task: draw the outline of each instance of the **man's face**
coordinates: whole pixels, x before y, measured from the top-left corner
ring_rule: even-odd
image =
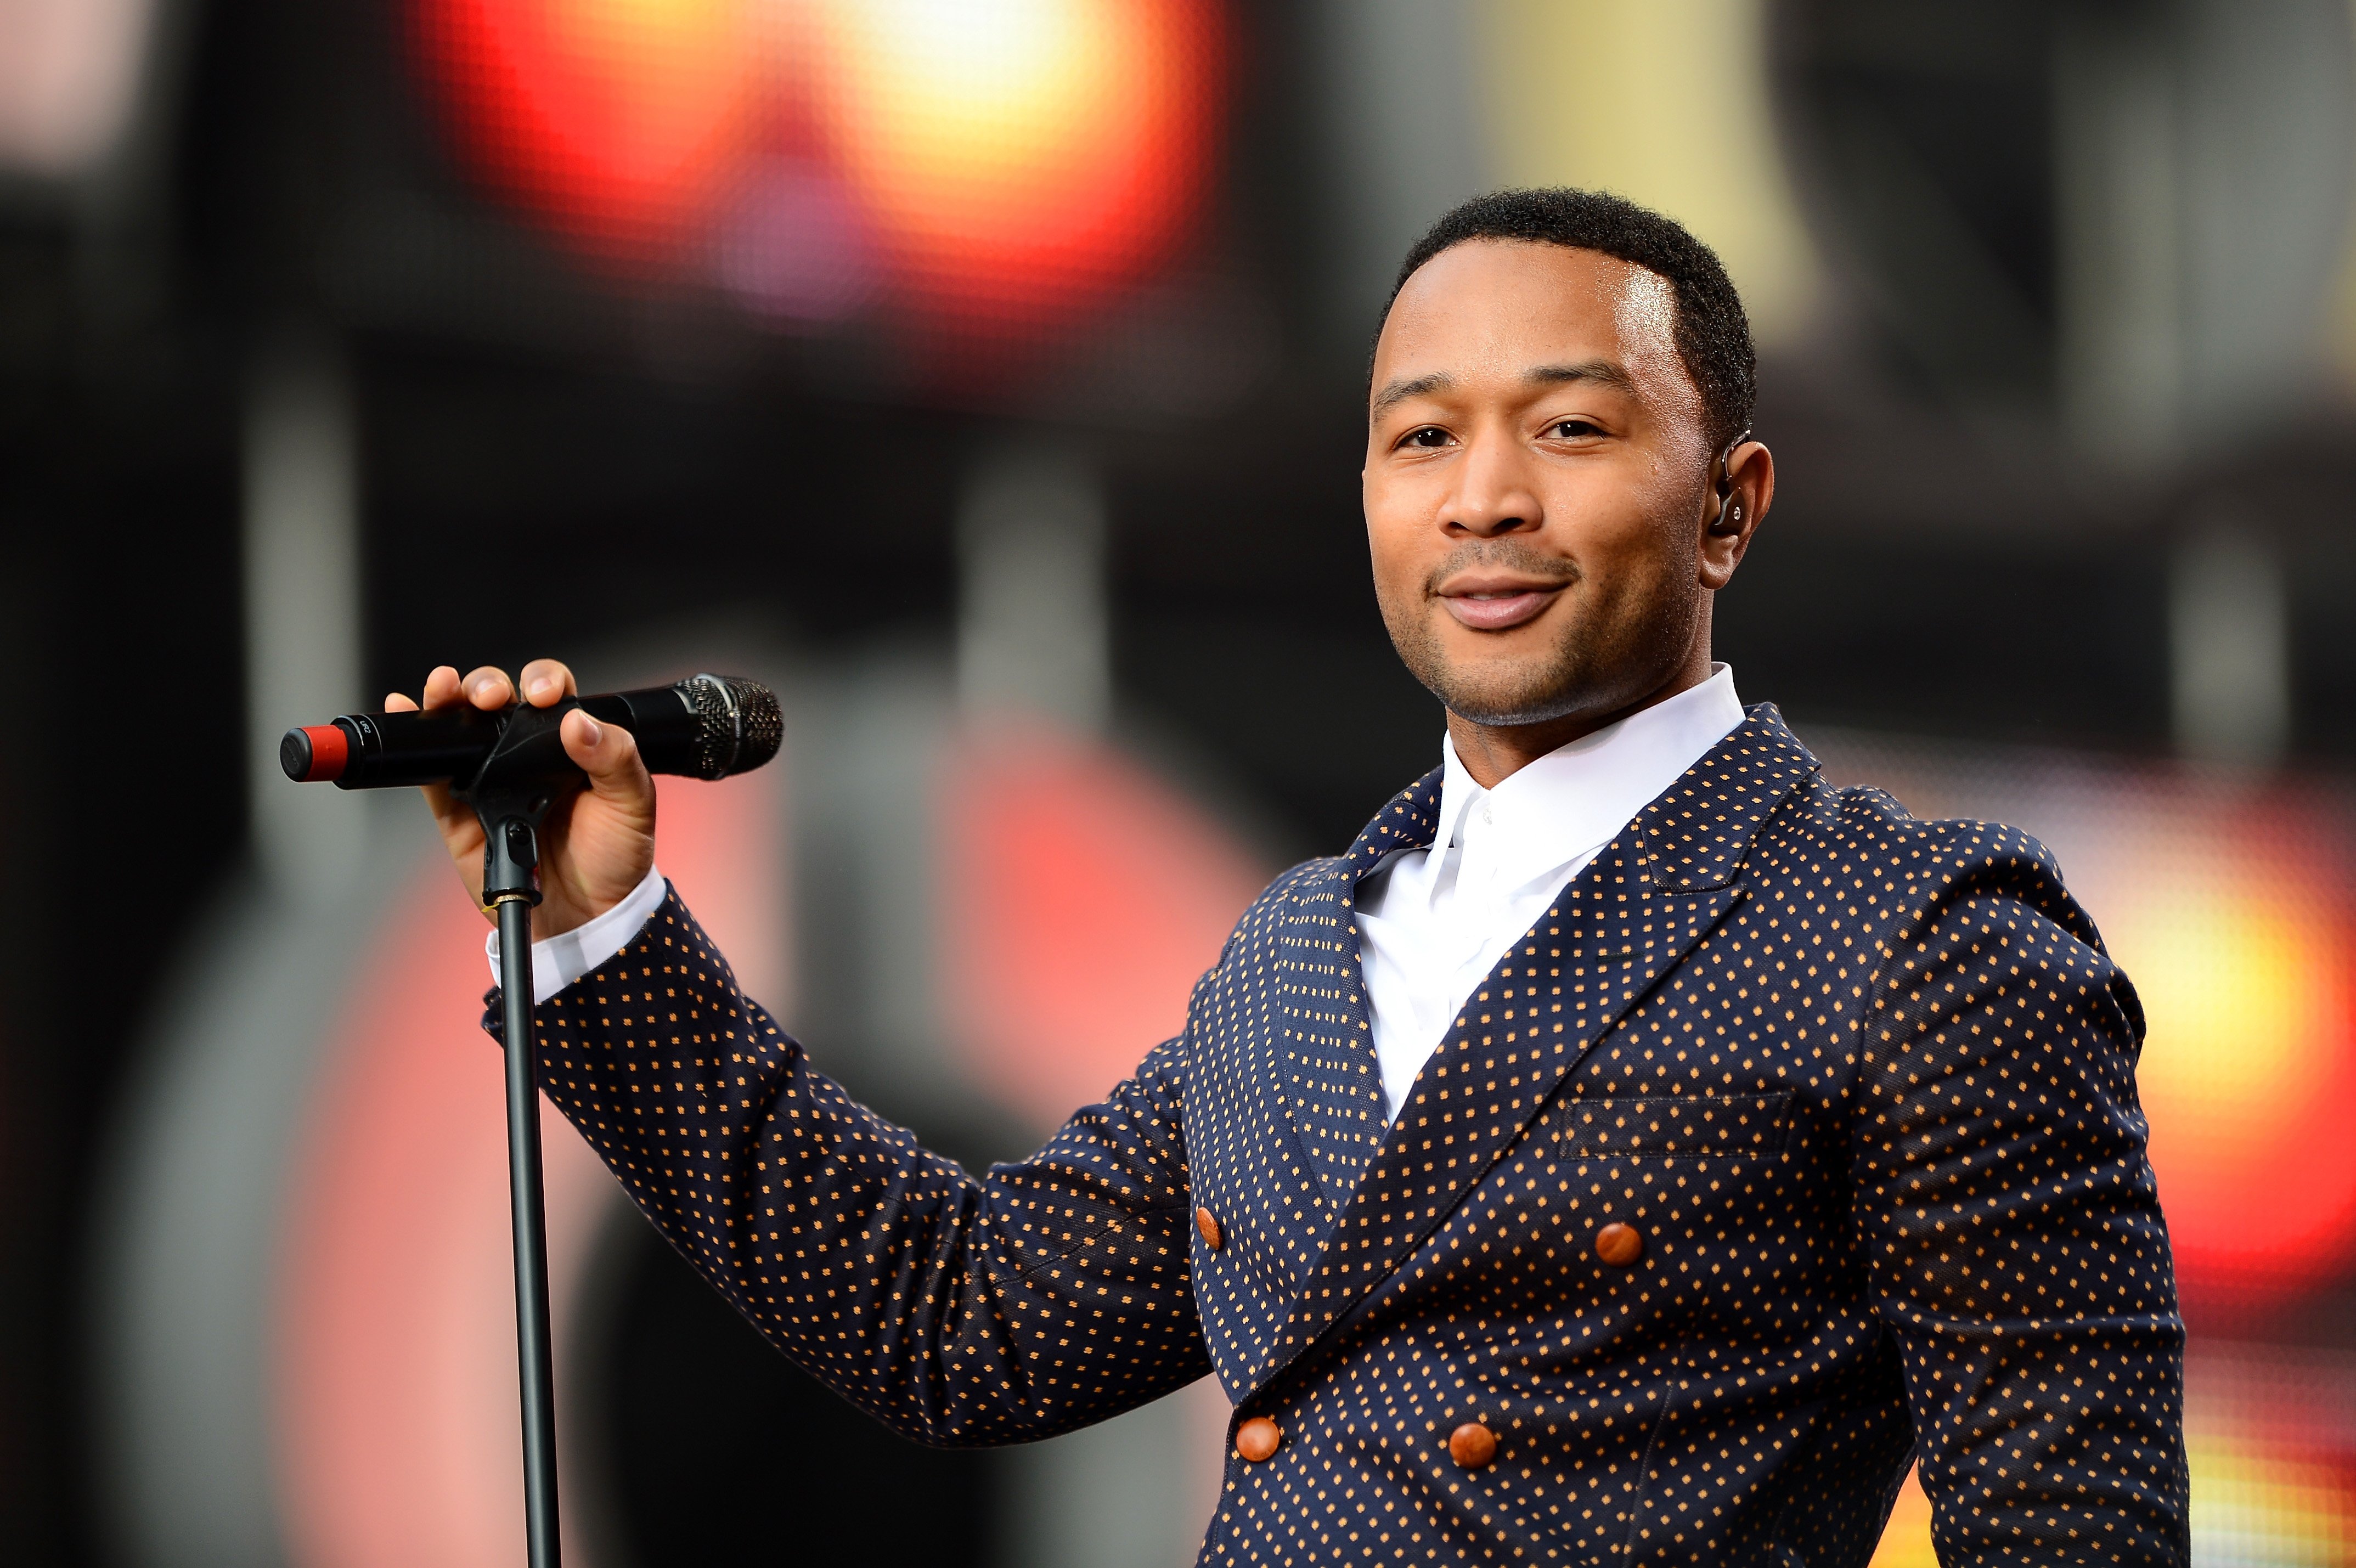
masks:
[[[1533,242],[1477,240],[1449,248],[1416,272],[1398,294],[1376,348],[1363,494],[1377,597],[1389,634],[1408,668],[1461,718],[1499,726],[1608,716],[1649,698],[1689,663],[1708,610],[1699,559],[1710,456],[1697,393],[1676,352],[1672,289],[1657,274],[1593,251]]]

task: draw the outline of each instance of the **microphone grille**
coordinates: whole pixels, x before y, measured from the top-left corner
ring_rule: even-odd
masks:
[[[700,673],[681,681],[678,688],[699,719],[694,776],[712,781],[760,767],[774,759],[781,746],[783,729],[781,709],[774,693],[760,683],[743,677]]]

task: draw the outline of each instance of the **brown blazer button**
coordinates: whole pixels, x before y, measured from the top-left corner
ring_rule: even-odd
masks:
[[[1597,1256],[1606,1264],[1617,1267],[1627,1267],[1637,1262],[1644,1251],[1644,1243],[1641,1232],[1626,1223],[1615,1221],[1605,1225],[1597,1232],[1594,1244]]]
[[[1449,1455],[1458,1467],[1468,1470],[1485,1467],[1494,1460],[1498,1446],[1495,1435],[1484,1425],[1478,1423],[1466,1423],[1454,1429],[1448,1441]]]
[[[1236,1442],[1237,1452],[1248,1462],[1257,1463],[1266,1460],[1278,1450],[1281,1440],[1280,1431],[1273,1421],[1263,1415],[1245,1420],[1237,1430]]]
[[[1224,1243],[1223,1230],[1218,1220],[1207,1207],[1198,1207],[1194,1218],[1197,1230],[1206,1246],[1215,1252],[1222,1249]]]

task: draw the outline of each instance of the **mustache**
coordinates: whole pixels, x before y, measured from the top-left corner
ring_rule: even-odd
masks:
[[[1426,585],[1427,597],[1437,596],[1441,584],[1460,572],[1479,568],[1512,572],[1555,587],[1572,585],[1584,576],[1576,563],[1558,555],[1540,553],[1517,538],[1508,538],[1468,540],[1456,547],[1429,575]]]

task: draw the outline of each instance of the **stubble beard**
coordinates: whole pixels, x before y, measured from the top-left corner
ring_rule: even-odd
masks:
[[[1683,614],[1616,617],[1610,603],[1571,603],[1583,577],[1570,563],[1489,541],[1473,556],[1461,552],[1426,580],[1409,603],[1381,605],[1395,648],[1410,673],[1455,715],[1484,727],[1509,728],[1546,723],[1583,712],[1601,716],[1638,702],[1671,673],[1693,633],[1691,607]],[[1489,659],[1472,666],[1451,661],[1438,618],[1449,613],[1437,601],[1434,586],[1472,560],[1560,580],[1564,586],[1556,602],[1540,613],[1537,624],[1554,623],[1554,637],[1543,649],[1520,659]]]

